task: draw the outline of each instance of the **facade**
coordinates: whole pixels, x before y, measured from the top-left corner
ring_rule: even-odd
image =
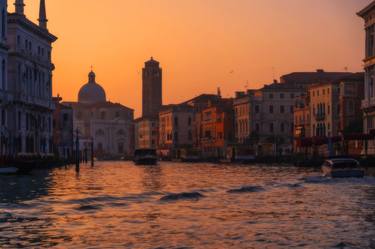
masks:
[[[306,148],[314,146],[314,153],[318,153],[326,156],[339,153],[354,155],[360,155],[362,148],[361,138],[362,136],[362,119],[361,102],[363,99],[364,73],[355,73],[332,82],[320,83],[310,86],[307,97],[302,100],[297,100],[294,114],[295,122],[295,151],[300,152],[312,151]]]
[[[40,0],[39,25],[35,24],[25,17],[24,10],[24,4],[23,0],[15,0],[15,13],[8,13],[7,30],[7,43],[9,47],[8,54],[8,69],[7,78],[9,83],[7,89],[12,97],[7,114],[8,122],[8,131],[10,135],[10,145],[13,154],[24,155],[50,155],[53,153],[52,138],[52,117],[54,106],[52,99],[52,73],[54,66],[51,60],[52,44],[58,39],[48,31],[45,7],[45,0]]]
[[[288,83],[280,83],[274,82],[273,84],[267,85],[258,90],[250,90],[246,93],[238,93],[234,102],[236,135],[236,141],[238,145],[247,146],[252,146],[255,154],[263,155],[290,154],[292,151],[294,123],[293,122],[293,117],[295,97],[303,94],[304,89]]]
[[[335,81],[346,76],[348,76],[352,74],[348,72],[327,72],[322,69],[318,69],[314,72],[295,72],[281,76],[280,78],[280,82],[283,83],[287,83],[291,85],[293,85],[298,88],[304,88],[306,91],[309,86],[310,86],[317,83],[318,82],[330,82]]]
[[[62,98],[58,96],[53,98],[55,105],[55,109],[53,115],[53,150],[56,157],[67,160],[73,158],[73,143],[74,139],[73,134],[73,109],[69,106],[65,105],[61,103]]]
[[[135,149],[157,149],[159,136],[158,138],[159,130],[159,121],[158,119],[148,118],[140,118],[135,120]]]
[[[73,116],[74,132],[78,131],[81,151],[88,151],[91,147],[91,143],[93,143],[95,155],[99,158],[104,159],[120,158],[132,155],[134,148],[134,129],[133,122],[134,110],[117,103],[113,103],[106,100],[106,94],[104,90],[96,81],[95,73],[92,70],[89,74],[89,82],[82,86],[78,95],[78,102],[68,102],[62,103],[73,108]]]
[[[157,118],[160,109],[162,105],[162,70],[159,65],[159,62],[158,62],[152,58],[149,61],[145,62],[145,66],[142,71],[142,82],[143,80],[142,89],[142,117],[148,117]]]
[[[309,137],[328,137],[339,136],[339,97],[339,93],[340,89],[338,84],[330,83],[321,83],[311,86],[309,89],[310,100],[311,122],[311,129]]]
[[[234,122],[233,103],[233,99],[220,99],[219,101],[213,102],[196,114],[196,127],[197,135],[196,133],[197,144],[202,157],[206,159],[216,158],[227,159],[231,156],[230,150],[233,143],[234,145]]]
[[[0,41],[0,63],[1,67],[0,72],[0,125],[0,156],[7,155],[12,153],[10,146],[12,142],[11,139],[12,137],[10,133],[10,123],[9,116],[10,106],[9,104],[12,100],[12,96],[9,91],[8,81],[7,78],[8,56],[7,33],[7,1],[3,0],[0,3],[1,18],[0,19],[0,28],[1,32]]]
[[[187,150],[192,149],[194,141],[193,139],[194,123],[194,110],[192,107],[182,104],[180,105],[171,105],[163,107],[159,114],[159,153],[164,157],[176,158],[180,158],[182,154],[186,153]]]
[[[309,137],[311,133],[311,124],[310,101],[310,97],[308,93],[297,97],[295,102],[294,113],[294,136],[295,140],[294,147],[294,152],[297,153],[306,153],[306,148],[303,148],[302,145],[301,141],[307,137]]]
[[[364,114],[363,121],[364,133],[369,134],[374,133],[375,127],[375,90],[374,86],[375,68],[375,7],[375,3],[373,0],[371,3],[357,14],[364,19],[365,39],[365,53],[364,64],[365,74],[364,99],[362,103],[362,109]],[[375,153],[375,144],[374,140],[370,140],[367,145],[368,149],[368,153],[374,155]]]

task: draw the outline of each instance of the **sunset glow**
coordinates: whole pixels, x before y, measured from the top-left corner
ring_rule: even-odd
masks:
[[[54,94],[58,93],[66,100],[76,100],[78,90],[87,80],[87,74],[93,64],[99,82],[106,90],[109,99],[114,102],[119,102],[136,110],[136,116],[140,116],[141,104],[141,71],[144,61],[153,56],[160,62],[164,72],[164,103],[179,102],[203,92],[215,92],[217,87],[221,87],[224,96],[232,96],[235,90],[244,89],[247,84],[249,88],[260,87],[283,74],[295,71],[313,71],[320,68],[330,71],[360,71],[363,54],[363,22],[352,10],[359,10],[370,2],[366,0],[287,0],[283,1],[277,0],[194,0],[186,1],[164,0],[108,0],[104,1],[92,0],[48,0],[47,5],[49,30],[58,36],[59,40],[54,45],[53,60],[56,66],[54,77]],[[25,14],[33,20],[37,20],[38,0],[26,0]],[[14,10],[13,4],[9,2],[9,12]]]

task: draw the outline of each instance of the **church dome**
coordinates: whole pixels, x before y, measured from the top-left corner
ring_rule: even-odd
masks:
[[[105,91],[95,80],[95,74],[92,70],[89,74],[89,82],[82,86],[79,92],[78,97],[78,102],[83,103],[91,103],[106,102],[106,95]]]

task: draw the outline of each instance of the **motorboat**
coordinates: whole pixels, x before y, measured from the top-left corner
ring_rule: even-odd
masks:
[[[323,175],[326,177],[339,178],[363,178],[365,175],[365,169],[361,168],[360,164],[357,160],[349,158],[339,158],[335,159],[330,159],[325,161],[322,166]]]
[[[156,165],[158,160],[156,150],[154,149],[136,149],[134,155],[134,160],[135,164],[140,165]]]

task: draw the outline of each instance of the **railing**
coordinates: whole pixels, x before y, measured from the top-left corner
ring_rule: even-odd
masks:
[[[317,113],[319,114],[315,114],[314,116],[317,121],[322,121],[326,119],[326,114],[324,113]]]

